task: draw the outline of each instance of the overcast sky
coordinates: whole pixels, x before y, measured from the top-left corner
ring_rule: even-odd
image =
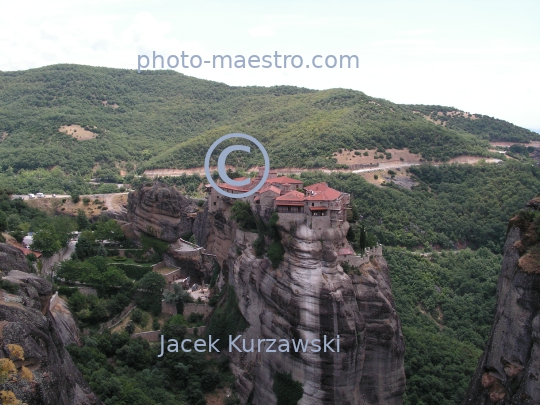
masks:
[[[369,95],[400,103],[437,104],[455,107],[470,112],[490,115],[529,128],[540,129],[540,1],[427,1],[392,1],[388,0],[358,1],[216,1],[60,0],[38,1],[2,1],[0,17],[0,70],[6,71],[26,69],[59,63],[70,63],[136,69],[138,55],[156,52],[163,55],[198,54],[210,61],[213,54],[250,55],[280,54],[301,55],[307,65],[314,55],[359,55],[359,69],[300,68],[272,69],[212,69],[210,65],[177,70],[185,74],[235,85],[269,85],[286,84],[318,89],[341,87],[364,91]]]

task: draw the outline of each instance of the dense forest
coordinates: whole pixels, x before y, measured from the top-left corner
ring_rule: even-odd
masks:
[[[231,132],[244,132],[256,137],[266,146],[275,167],[337,167],[332,154],[340,148],[407,148],[427,159],[445,160],[461,154],[489,155],[487,139],[517,140],[526,141],[540,138],[538,134],[486,116],[466,124],[441,126],[427,120],[412,107],[370,97],[359,91],[340,89],[317,91],[289,86],[261,87],[236,87],[189,77],[172,71],[146,71],[140,74],[133,70],[110,69],[73,65],[56,65],[26,71],[0,72],[0,167],[2,171],[59,167],[63,171],[70,174],[88,175],[93,171],[101,178],[111,179],[119,175],[119,168],[128,172],[149,168],[173,168],[200,167],[209,146],[218,137]],[[237,155],[238,164],[246,166],[263,162],[257,153]],[[59,131],[62,126],[78,125],[78,134],[85,134],[87,138],[77,139],[76,131],[69,135]]]

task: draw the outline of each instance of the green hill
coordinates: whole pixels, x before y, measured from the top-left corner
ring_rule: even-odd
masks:
[[[341,148],[408,148],[428,159],[446,160],[456,155],[467,154],[489,155],[487,139],[527,141],[531,139],[540,139],[540,135],[508,123],[483,116],[481,120],[453,119],[444,126],[430,121],[423,116],[435,111],[456,109],[441,107],[401,105],[370,97],[359,91],[340,89],[318,91],[288,86],[260,87],[236,87],[190,77],[171,71],[146,71],[140,74],[135,71],[74,65],[55,65],[26,71],[0,72],[0,164],[3,171],[11,167],[15,170],[59,167],[67,173],[89,174],[98,167],[107,178],[107,171],[117,172],[120,166],[129,172],[135,168],[184,168],[201,166],[208,147],[217,137],[232,132],[243,132],[257,137],[269,151],[273,167],[334,167],[338,164],[331,155]],[[245,166],[263,162],[257,154],[240,154],[237,162]],[[66,126],[71,135],[59,131]]]

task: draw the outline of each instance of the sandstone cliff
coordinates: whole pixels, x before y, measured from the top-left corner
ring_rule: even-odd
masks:
[[[317,232],[302,224],[296,228],[279,227],[286,252],[284,262],[275,270],[268,259],[256,257],[252,246],[257,234],[243,232],[237,229],[233,221],[227,220],[228,212],[205,213],[204,221],[196,221],[202,228],[194,230],[198,240],[204,242],[206,250],[216,255],[223,268],[221,282],[233,286],[239,301],[239,309],[250,326],[241,334],[244,339],[322,339],[325,334],[330,338],[340,335],[341,353],[233,353],[231,357],[232,369],[238,379],[238,392],[244,403],[249,399],[255,404],[276,404],[276,397],[272,389],[274,373],[290,373],[293,379],[302,384],[304,393],[299,405],[348,404],[401,404],[405,386],[403,362],[405,350],[400,321],[395,309],[386,261],[379,256],[357,270],[358,275],[345,274],[337,259],[337,250],[347,244],[345,236],[349,225]]]
[[[340,335],[340,353],[235,353],[231,355],[231,367],[237,378],[237,389],[243,403],[271,405],[277,402],[272,386],[275,373],[290,373],[293,379],[301,383],[304,393],[299,405],[402,404],[405,389],[404,356],[404,342],[399,318],[395,310],[387,264],[383,257],[374,258],[351,275],[345,273],[338,261],[338,250],[349,244],[346,240],[347,222],[339,228],[316,231],[302,224],[291,228],[289,224],[281,224],[279,231],[286,251],[284,262],[275,270],[268,259],[255,256],[253,244],[258,235],[239,230],[237,224],[230,219],[230,209],[209,212],[206,205],[194,221],[192,230],[199,245],[203,246],[208,254],[213,255],[222,268],[218,284],[221,289],[229,285],[235,288],[239,309],[250,326],[242,333],[244,339],[322,339],[324,335],[333,338]],[[169,241],[180,234],[175,228],[188,226],[183,214],[192,209],[185,198],[177,196],[177,192],[162,185],[156,184],[129,197],[128,217],[144,233],[147,226],[165,228],[155,235]],[[264,218],[270,213],[261,213]],[[175,206],[174,199],[180,199]]]
[[[102,403],[92,392],[71,359],[57,331],[57,325],[49,310],[49,305],[52,292],[52,285],[44,279],[28,272],[28,265],[23,266],[26,260],[21,252],[15,253],[6,245],[0,243],[0,253],[14,254],[13,263],[19,263],[18,270],[8,271],[10,266],[3,266],[2,279],[18,285],[20,290],[14,295],[0,289],[0,358],[9,357],[8,344],[18,344],[23,348],[25,360],[16,361],[16,367],[25,366],[33,372],[34,381],[19,380],[6,382],[0,385],[0,389],[13,391],[18,399],[31,405],[97,405]]]
[[[501,272],[499,278],[497,294],[498,299],[493,327],[485,350],[480,360],[474,377],[470,385],[464,404],[486,405],[493,404],[501,405],[506,404],[520,405],[540,403],[540,262],[538,218],[540,205],[540,198],[528,202],[528,208],[510,221],[504,251],[504,255]]]
[[[174,242],[182,236],[191,232],[193,222],[197,212],[197,207],[192,200],[185,197],[178,192],[175,188],[167,187],[163,184],[155,181],[151,186],[145,186],[138,190],[129,194],[128,198],[127,217],[133,229],[137,232],[142,232],[150,234],[168,242]]]

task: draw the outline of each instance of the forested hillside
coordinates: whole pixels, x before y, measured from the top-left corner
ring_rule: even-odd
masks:
[[[210,144],[221,135],[232,132],[243,132],[257,137],[269,151],[273,166],[334,167],[338,164],[331,155],[341,148],[408,148],[428,159],[444,160],[462,154],[488,155],[486,138],[525,141],[538,138],[538,134],[488,117],[465,124],[437,125],[414,111],[419,107],[394,104],[385,100],[372,98],[359,91],[340,89],[317,91],[287,86],[265,87],[236,87],[189,77],[172,71],[146,71],[140,74],[135,71],[72,65],[55,65],[26,71],[0,72],[0,166],[2,170],[14,170],[58,167],[68,173],[90,174],[93,169],[102,171],[109,177],[119,174],[120,167],[129,172],[136,168],[182,168],[200,166]],[[236,162],[244,166],[262,162],[257,154],[242,154]]]

